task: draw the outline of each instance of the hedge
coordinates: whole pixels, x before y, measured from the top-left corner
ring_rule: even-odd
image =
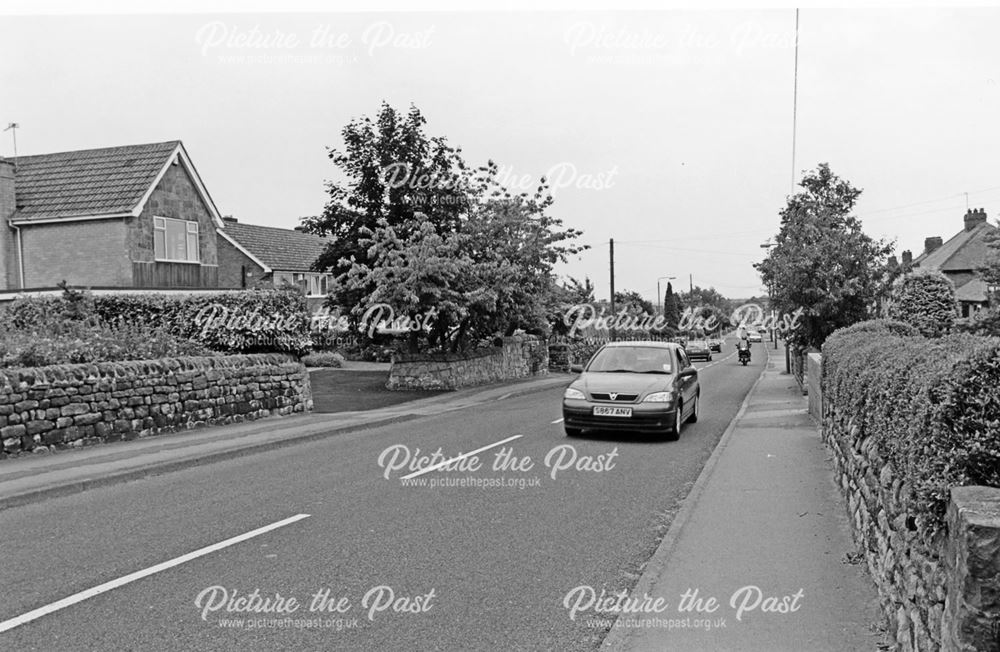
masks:
[[[168,332],[175,337],[196,342],[214,351],[230,353],[286,352],[302,356],[309,348],[309,317],[304,297],[300,293],[282,290],[244,290],[209,294],[171,295],[147,293],[90,296],[67,292],[61,297],[29,298],[15,300],[5,311],[13,328],[38,330],[42,324],[54,325],[69,319],[90,320],[107,327],[135,327]]]
[[[913,326],[879,319],[839,330],[829,337],[823,347],[823,369],[824,427],[831,427],[851,444],[869,437],[877,452],[910,489],[923,524],[934,527],[941,526],[951,486],[980,485],[1000,488],[1000,339],[961,334],[932,339],[913,334]]]

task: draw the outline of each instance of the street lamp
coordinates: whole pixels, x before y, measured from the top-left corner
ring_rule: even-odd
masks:
[[[665,276],[657,278],[657,296],[658,300],[657,303],[659,307],[659,311],[662,316],[663,312],[663,299],[662,295],[660,291],[660,281],[665,279],[668,280],[674,280],[677,278],[674,276]]]

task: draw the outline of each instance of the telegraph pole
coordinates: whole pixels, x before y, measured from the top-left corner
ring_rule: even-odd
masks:
[[[612,237],[609,242],[610,262],[610,296],[611,314],[613,319],[616,312],[615,299],[615,279],[614,256],[614,241]],[[610,333],[611,339],[614,339],[614,330],[612,326]]]
[[[610,302],[612,315],[615,313],[615,278],[614,255],[614,241],[612,237],[609,243],[610,249]]]

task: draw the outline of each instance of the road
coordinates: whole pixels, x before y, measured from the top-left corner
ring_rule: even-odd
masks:
[[[597,648],[607,631],[570,618],[562,602],[569,591],[582,585],[613,592],[631,587],[765,362],[758,344],[751,367],[738,366],[730,344],[712,363],[698,363],[703,390],[701,420],[688,426],[677,443],[608,435],[567,440],[559,422],[561,388],[257,454],[0,511],[1,586],[0,623],[49,605],[52,612],[0,634],[0,650],[588,650]],[[405,469],[387,472],[378,460],[389,447],[453,457],[511,439],[475,455],[484,468],[425,473],[414,480],[486,481],[507,478],[521,487],[404,486]],[[275,608],[280,593],[285,613],[229,613],[223,604],[256,591]],[[561,454],[591,459],[590,470],[564,469],[553,474],[544,459]],[[298,515],[298,520],[190,558],[190,553]],[[519,465],[530,455],[532,469],[493,471],[490,466],[505,447]],[[122,578],[174,559],[170,567],[126,583]],[[107,588],[60,608],[56,601],[96,587]],[[317,592],[334,610],[326,613],[311,611]],[[289,597],[300,603],[292,612]]]

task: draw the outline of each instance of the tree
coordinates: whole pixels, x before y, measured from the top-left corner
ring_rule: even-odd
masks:
[[[572,244],[581,232],[566,228],[547,212],[553,201],[544,177],[533,194],[511,194],[499,181],[499,168],[493,161],[473,170],[464,163],[459,150],[448,147],[443,139],[426,139],[422,133],[423,118],[414,107],[404,122],[384,103],[375,128],[368,118],[350,123],[344,130],[347,153],[330,156],[356,180],[349,188],[330,185],[331,201],[324,216],[309,225],[314,232],[340,234],[346,241],[330,245],[317,265],[327,264],[335,270],[333,298],[356,319],[383,303],[396,314],[411,317],[410,347],[416,351],[423,343],[456,351],[497,335],[507,335],[519,330],[547,335],[550,312],[560,299],[553,273],[553,265],[588,247]],[[395,155],[404,156],[410,169],[423,170],[414,191],[398,192],[392,183],[386,184],[374,170],[391,164]],[[427,213],[414,209],[426,203],[433,207]]]
[[[425,118],[414,105],[405,115],[384,102],[374,120],[368,117],[353,120],[342,129],[344,149],[329,148],[328,155],[344,179],[327,182],[328,201],[321,215],[303,220],[306,230],[332,239],[314,265],[315,270],[332,270],[334,274],[342,274],[350,267],[352,259],[364,265],[369,257],[362,241],[381,224],[392,228],[397,237],[407,237],[407,229],[416,228],[419,221],[413,218],[419,210],[440,234],[451,232],[457,228],[463,214],[468,214],[471,201],[466,183],[467,173],[460,149],[451,148],[443,137],[428,137],[424,132]],[[357,305],[364,294],[372,291],[371,287],[350,289],[342,286],[331,293],[331,302],[347,306]]]
[[[888,307],[888,318],[911,324],[919,330],[923,335],[933,337],[942,335],[952,330],[957,314],[957,305],[954,285],[948,278],[938,271],[918,270],[897,279],[893,286]]]
[[[677,295],[674,294],[672,284],[668,281],[667,287],[664,295],[663,312],[664,318],[668,326],[675,329],[677,328],[681,317],[681,305]]]
[[[790,197],[781,212],[781,228],[767,258],[755,265],[765,284],[772,288],[773,304],[777,310],[788,315],[802,308],[802,317],[788,339],[794,344],[803,347],[820,347],[828,335],[837,329],[873,316],[887,257],[894,247],[889,243],[874,240],[862,232],[860,221],[850,214],[862,191],[834,174],[825,162],[814,171],[807,172],[800,183],[803,190]]]
[[[715,307],[719,311],[727,315],[732,312],[733,305],[731,301],[722,295],[714,288],[702,288],[698,286],[694,286],[692,291],[680,294],[681,301],[687,306],[696,307],[710,306]]]
[[[615,301],[617,310],[625,310],[627,315],[655,315],[655,310],[651,302],[644,298],[637,291],[624,290],[615,292]]]

